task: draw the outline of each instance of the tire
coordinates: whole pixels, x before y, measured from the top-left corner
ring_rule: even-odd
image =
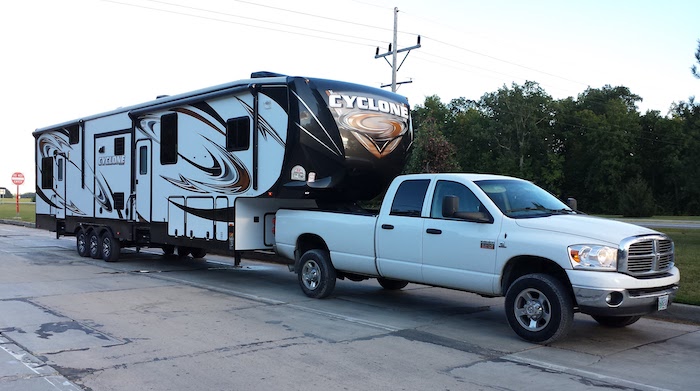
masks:
[[[505,310],[508,321],[512,329],[523,339],[530,342],[545,344],[553,342],[565,336],[569,331],[573,322],[573,301],[569,292],[560,281],[552,276],[544,274],[530,274],[521,277],[511,284],[506,294],[505,301]]]
[[[120,241],[112,236],[110,232],[106,231],[102,236],[100,242],[100,247],[102,259],[107,262],[114,262],[118,261],[120,255],[121,245]]]
[[[178,246],[176,249],[177,253],[177,256],[181,258],[185,258],[189,255],[190,255],[192,249],[189,247],[182,246]]]
[[[407,286],[408,282],[406,281],[390,279],[379,277],[377,280],[381,287],[385,289],[386,290],[400,290]]]
[[[606,327],[617,328],[625,327],[630,325],[638,321],[642,316],[597,316],[591,315],[593,319],[601,325]]]
[[[207,253],[205,249],[199,248],[193,248],[192,250],[191,248],[191,253],[192,257],[196,259],[200,259],[205,257]]]
[[[95,230],[89,232],[88,239],[88,254],[91,258],[96,259],[100,259],[102,255],[100,249],[100,238]]]
[[[89,238],[88,234],[85,230],[81,229],[76,236],[76,245],[77,253],[82,257],[86,257],[90,255]]]
[[[163,252],[165,256],[172,256],[175,252],[175,247],[172,245],[164,245],[162,248]]]
[[[299,284],[302,290],[308,297],[321,299],[327,297],[331,294],[335,287],[337,274],[335,269],[331,263],[329,253],[324,250],[313,249],[315,250],[310,250],[303,254],[299,262],[299,266],[297,270]]]

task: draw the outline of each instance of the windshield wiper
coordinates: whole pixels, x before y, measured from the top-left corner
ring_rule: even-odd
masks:
[[[548,213],[553,214],[576,214],[577,212],[573,210],[567,208],[557,209],[552,209],[544,207],[540,205],[536,205],[538,206],[530,207],[518,208],[505,211],[508,213],[514,213],[528,211],[539,211]]]

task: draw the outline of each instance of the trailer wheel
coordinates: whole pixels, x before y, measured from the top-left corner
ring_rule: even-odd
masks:
[[[642,316],[597,316],[591,315],[593,319],[601,325],[606,327],[617,328],[625,327],[630,325],[638,321]]]
[[[76,243],[77,253],[82,257],[86,257],[90,254],[89,235],[81,228],[76,236]]]
[[[573,303],[569,293],[558,279],[546,274],[530,274],[518,278],[508,289],[505,299],[505,308],[507,319],[512,329],[522,338],[528,341],[543,344],[552,342],[566,335],[573,324]]]
[[[120,253],[121,245],[120,241],[112,236],[110,232],[106,231],[102,236],[100,241],[101,245],[100,247],[101,251],[102,259],[107,262],[115,262],[119,259]]]
[[[173,255],[175,251],[175,247],[172,245],[164,245],[162,248],[163,252],[165,256],[171,256]]]
[[[191,253],[192,257],[196,259],[200,259],[205,257],[207,253],[205,249],[199,248],[193,248],[192,250],[191,248]]]
[[[406,281],[390,279],[379,277],[377,280],[381,287],[387,290],[400,290],[407,286],[408,282]]]
[[[330,260],[330,256],[327,251],[314,249],[310,250],[303,254],[299,262],[298,275],[298,280],[302,290],[308,297],[315,298],[324,298],[330,295],[335,288],[337,273]]]
[[[102,255],[100,247],[100,238],[95,230],[91,230],[88,236],[89,252],[89,256],[94,259],[100,259]]]
[[[183,246],[179,246],[176,248],[177,252],[177,256],[181,258],[184,258],[190,255],[192,249],[189,247]]]

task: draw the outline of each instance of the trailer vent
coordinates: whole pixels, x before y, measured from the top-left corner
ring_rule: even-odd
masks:
[[[117,192],[119,193],[114,193],[114,197],[115,209],[120,210],[124,209],[125,205],[125,201],[124,194],[123,192]]]

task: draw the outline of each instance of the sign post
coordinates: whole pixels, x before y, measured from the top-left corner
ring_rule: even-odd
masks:
[[[19,185],[23,184],[23,183],[25,179],[23,174],[19,172],[14,172],[11,177],[13,184],[17,185],[16,190],[17,190],[16,195],[16,213],[19,218],[19,201],[20,197],[19,192]]]

